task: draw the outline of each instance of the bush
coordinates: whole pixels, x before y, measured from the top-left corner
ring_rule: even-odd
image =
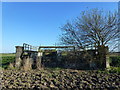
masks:
[[[100,69],[102,70],[98,70],[95,72],[100,73],[106,73],[104,74],[115,73],[120,74],[120,67],[108,67],[110,68],[106,68],[105,70]]]
[[[120,67],[120,56],[115,56],[117,57],[113,56],[115,57],[110,57],[110,66],[119,67]]]
[[[110,67],[109,72],[112,73],[119,73],[120,75],[120,67]]]

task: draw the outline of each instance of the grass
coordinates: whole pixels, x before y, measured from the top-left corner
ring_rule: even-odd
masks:
[[[63,68],[56,67],[54,68],[45,68],[46,70],[55,71],[63,70]]]
[[[116,73],[120,74],[120,67],[110,67],[109,72],[110,73]]]
[[[15,53],[0,53],[0,57],[4,57],[11,56],[15,56]]]
[[[97,70],[98,73],[106,73],[104,74],[108,73],[107,74],[111,73],[115,73],[120,74],[120,67],[112,67],[112,66],[104,70]]]
[[[7,69],[10,63],[15,61],[15,54],[11,53],[12,54],[8,53],[10,54],[0,54],[1,62],[1,66],[0,67],[5,68],[3,69]]]

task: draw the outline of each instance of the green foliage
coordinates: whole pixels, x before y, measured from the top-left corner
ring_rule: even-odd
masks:
[[[0,57],[12,56],[15,56],[15,53],[0,53]]]
[[[120,75],[120,67],[110,67],[109,72],[112,73],[119,73]]]
[[[107,74],[112,73],[116,73],[120,74],[120,67],[110,67],[104,70],[97,70],[97,73],[103,73]]]
[[[2,56],[2,68],[6,69],[7,67],[8,69],[8,65],[13,62],[15,61],[15,56]]]
[[[54,71],[58,71],[64,69],[62,68],[57,67],[55,68],[44,68],[47,70]]]
[[[106,71],[100,70],[95,71],[98,73],[106,73]]]
[[[110,66],[119,67],[120,67],[120,56],[113,56],[115,57],[110,57]]]

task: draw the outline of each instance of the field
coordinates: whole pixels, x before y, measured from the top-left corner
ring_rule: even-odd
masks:
[[[0,57],[2,60],[1,64],[2,62],[2,68],[6,68],[4,69],[8,68],[8,66],[10,62],[14,62],[15,60],[15,54],[11,53],[7,54],[0,54]]]
[[[0,53],[0,57],[4,56],[2,57],[7,56],[5,57],[10,56],[15,56],[15,53]]]
[[[120,74],[114,73],[109,73],[97,71],[84,71],[80,70],[64,69],[53,69],[55,70],[47,69],[42,69],[40,70],[23,71],[11,70],[4,70],[3,73],[3,78],[1,82],[3,90],[4,89],[8,89],[13,88],[20,89],[24,88],[25,89],[33,89],[37,90],[41,88],[44,89],[48,90],[51,89],[60,90],[67,89],[74,90],[72,89],[79,90],[86,90],[102,89],[119,90],[120,88]]]

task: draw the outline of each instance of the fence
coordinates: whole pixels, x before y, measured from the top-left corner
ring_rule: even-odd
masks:
[[[38,51],[38,47],[37,46],[33,46],[25,43],[23,43],[23,47],[24,51]]]

